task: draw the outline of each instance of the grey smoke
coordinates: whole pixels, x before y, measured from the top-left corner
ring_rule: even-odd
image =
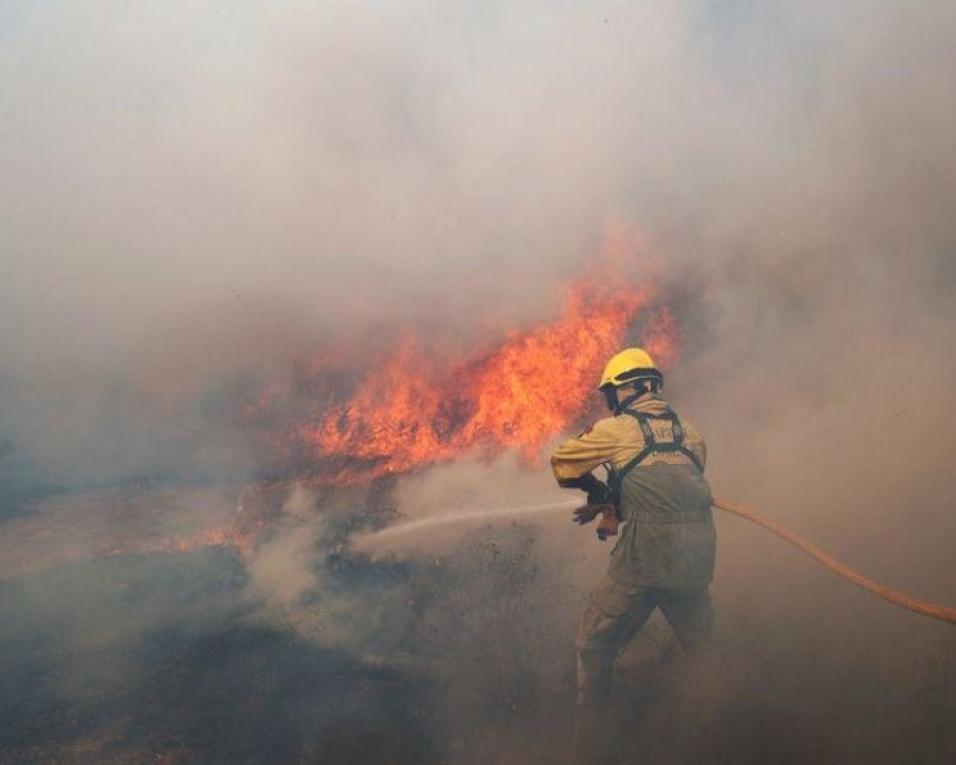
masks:
[[[422,319],[474,339],[490,319],[501,327],[554,310],[554,287],[597,251],[602,217],[615,213],[644,228],[655,252],[691,269],[710,285],[713,354],[734,367],[836,332],[938,319],[949,327],[953,183],[951,9],[948,4],[786,3],[764,8],[737,2],[648,3],[556,8],[552,4],[326,3],[308,10],[294,3],[6,5],[2,12],[2,131],[0,336],[3,431],[23,457],[56,477],[117,479],[149,471],[188,472],[184,454],[207,472],[250,467],[215,407],[239,380],[276,375],[331,335]]]
[[[395,326],[424,326],[443,351],[554,313],[558,286],[597,253],[608,215],[640,226],[671,280],[688,289],[679,311],[687,331],[682,359],[668,377],[668,393],[709,438],[711,479],[717,491],[771,513],[877,578],[955,604],[951,456],[956,446],[956,131],[956,9],[950,2],[608,2],[599,4],[390,2],[301,4],[289,2],[36,3],[14,0],[0,7],[0,511],[27,513],[27,500],[54,489],[152,479],[170,483],[249,479],[263,470],[263,456],[236,409],[267,381],[284,375],[332,338],[384,343]],[[793,756],[899,760],[921,747],[929,759],[946,750],[921,705],[923,667],[953,661],[953,636],[840,585],[757,531],[721,518],[717,602],[735,676],[726,692],[726,730],[810,730],[817,747]],[[563,557],[588,538],[568,525],[511,543],[529,588],[572,587],[540,623],[572,629],[574,610],[604,561],[595,541],[571,565]],[[545,491],[546,475],[525,476],[505,459],[489,467],[468,463],[409,478],[396,488],[402,511],[413,517],[447,506],[459,490],[474,504]],[[294,611],[322,588],[303,540],[322,541],[320,523],[301,519],[283,527],[255,561],[243,590]],[[834,733],[821,720],[841,714],[850,721]]]

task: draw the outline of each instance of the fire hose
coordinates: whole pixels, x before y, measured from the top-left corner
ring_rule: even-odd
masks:
[[[873,581],[831,556],[815,545],[789,529],[762,515],[727,500],[715,498],[713,502],[714,507],[747,520],[767,530],[796,547],[838,576],[895,605],[914,612],[937,620],[956,624],[956,609],[920,599]]]
[[[757,512],[730,501],[718,498],[713,500],[713,506],[763,528],[796,547],[838,576],[899,607],[936,620],[956,624],[956,609],[920,599],[871,580],[830,555],[814,544],[791,530]],[[471,520],[486,520],[491,517],[510,516],[552,511],[560,507],[569,507],[580,503],[572,501],[519,507],[502,508],[426,518],[385,528],[366,536],[366,542],[397,536],[431,527]],[[611,535],[616,534],[618,521],[615,507],[614,515],[607,519]],[[602,506],[612,509],[613,505]]]

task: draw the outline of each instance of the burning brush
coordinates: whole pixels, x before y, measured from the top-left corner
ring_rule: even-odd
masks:
[[[537,464],[543,449],[553,437],[580,425],[585,417],[599,414],[591,410],[594,370],[626,340],[637,339],[654,353],[665,370],[676,361],[682,334],[659,277],[654,272],[632,277],[642,239],[638,231],[611,230],[601,257],[579,278],[561,286],[560,312],[553,319],[512,331],[437,364],[435,345],[409,330],[384,352],[369,352],[355,368],[341,360],[345,353],[314,357],[299,374],[269,384],[247,408],[248,417],[270,423],[295,410],[295,419],[272,433],[268,446],[287,455],[294,481],[306,483],[313,491],[334,492],[336,487],[361,486],[387,487],[395,477],[473,454],[491,458],[513,449],[529,467]],[[247,487],[241,498],[235,540],[245,546],[279,516],[288,484],[283,480]],[[289,402],[308,401],[304,414]]]
[[[587,413],[595,369],[627,339],[639,339],[667,369],[676,359],[682,334],[657,278],[646,277],[634,284],[617,265],[622,256],[611,251],[581,278],[564,286],[560,313],[554,320],[509,332],[497,342],[478,347],[436,366],[433,351],[420,337],[409,331],[381,358],[366,359],[360,370],[343,370],[339,365],[314,362],[295,392],[313,398],[307,416],[287,428],[279,440],[283,447],[309,465],[309,481],[316,485],[356,484],[412,471],[478,451],[491,457],[513,448],[532,464],[550,439],[577,424]],[[250,411],[261,413],[295,391],[290,383],[270,385]],[[358,381],[344,393],[336,382],[344,378]]]

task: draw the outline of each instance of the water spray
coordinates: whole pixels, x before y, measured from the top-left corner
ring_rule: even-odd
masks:
[[[535,514],[560,509],[568,509],[581,505],[581,500],[566,500],[561,502],[460,512],[455,514],[434,516],[395,525],[365,535],[360,538],[363,543],[375,542],[402,536],[438,526],[453,525],[473,520],[479,521]]]
[[[767,530],[802,551],[836,575],[895,605],[924,616],[944,622],[956,624],[956,609],[920,599],[872,580],[833,557],[811,542],[789,529],[757,512],[730,501],[716,498],[713,503],[714,507],[746,520]],[[362,537],[363,543],[387,540],[430,528],[476,520],[489,520],[534,514],[575,507],[581,504],[580,500],[568,500],[560,502],[464,512],[421,519],[385,528]]]

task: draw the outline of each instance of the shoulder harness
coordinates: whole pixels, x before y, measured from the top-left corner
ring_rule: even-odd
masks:
[[[652,453],[682,453],[703,473],[703,466],[698,458],[684,443],[684,430],[679,418],[672,410],[662,414],[649,414],[629,409],[624,409],[621,414],[629,416],[636,420],[641,430],[645,444],[643,449],[633,458],[619,470],[613,472],[608,479],[608,485],[615,500],[619,500],[620,490],[624,479],[629,472],[640,464]],[[649,423],[651,419],[669,421],[672,427],[673,441],[665,442],[657,442]]]

